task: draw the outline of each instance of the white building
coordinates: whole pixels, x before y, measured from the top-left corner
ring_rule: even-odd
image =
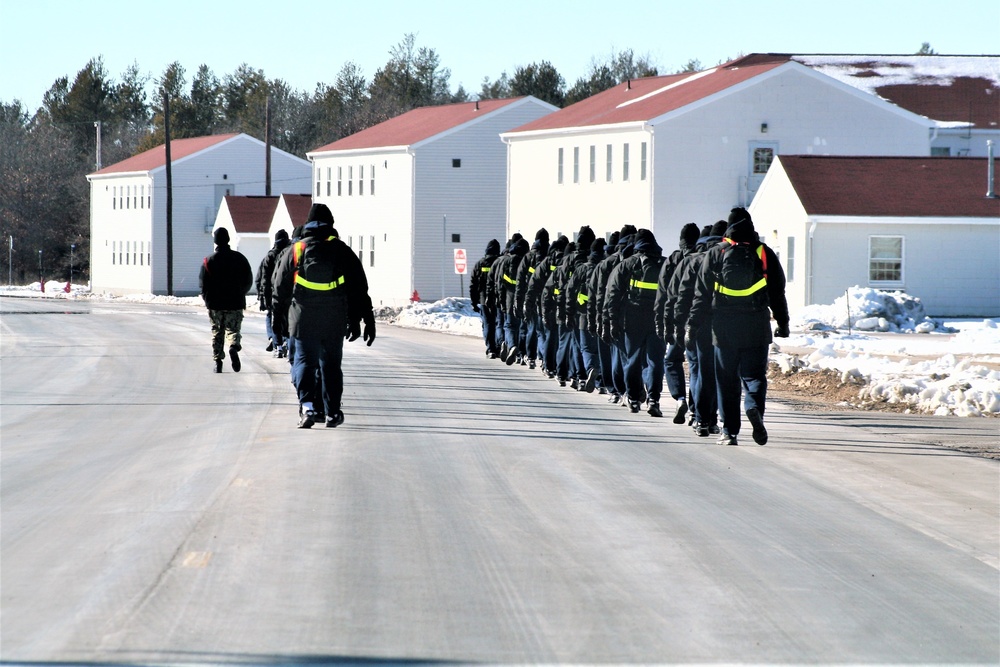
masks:
[[[313,163],[313,198],[331,208],[340,237],[362,257],[374,305],[403,305],[416,293],[423,300],[467,294],[468,278],[455,274],[454,250],[465,249],[471,267],[493,237],[505,243],[507,212],[507,152],[499,134],[553,112],[557,108],[530,96],[516,99],[493,100],[419,108],[308,153]]]
[[[509,146],[510,175],[509,234],[519,232],[531,239],[538,227],[569,233],[588,223],[598,234],[607,234],[627,223],[652,229],[665,249],[674,249],[681,227],[690,221],[702,226],[726,217],[732,207],[750,202],[774,156],[780,153],[824,154],[929,155],[934,122],[781,56],[754,55],[701,72],[646,78],[627,82],[502,135]]]
[[[226,228],[230,237],[230,247],[246,257],[256,277],[257,270],[261,261],[273,244],[273,236],[268,233],[275,216],[279,202],[279,196],[254,196],[226,195],[221,203],[213,229]]]
[[[278,204],[268,230],[268,234],[272,244],[276,233],[279,229],[283,229],[291,237],[294,228],[302,226],[307,222],[308,213],[312,204],[312,196],[308,194],[293,194],[285,193],[280,196]]]
[[[808,304],[830,304],[853,286],[902,291],[920,299],[931,316],[995,317],[1000,314],[1000,198],[989,197],[988,162],[986,158],[779,156],[774,162],[750,208],[758,233],[765,236],[782,261],[786,276],[786,295],[791,313]]]
[[[91,258],[92,289],[100,293],[167,293],[166,206],[166,148],[162,145],[88,175],[91,189]],[[228,134],[171,141],[173,270],[172,289],[176,295],[197,295],[199,269],[202,259],[213,251],[212,232],[220,204],[226,195],[263,195],[265,190],[265,143],[244,134]],[[310,186],[310,163],[272,147],[271,173],[274,192],[306,192]]]

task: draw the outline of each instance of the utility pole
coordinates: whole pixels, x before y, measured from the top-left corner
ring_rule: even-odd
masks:
[[[12,234],[9,238],[9,247],[8,270],[8,285],[12,287],[12,258],[13,238]]]
[[[271,196],[271,127],[270,104],[270,95],[267,95],[265,105],[265,196]]]
[[[102,143],[101,135],[102,127],[102,121],[94,121],[94,125],[96,129],[96,170],[99,171],[102,167],[102,157],[101,153]]]
[[[172,221],[172,182],[171,159],[170,124],[169,97],[168,93],[164,92],[164,117],[165,151],[166,197],[166,266],[167,296],[173,296],[173,254]]]

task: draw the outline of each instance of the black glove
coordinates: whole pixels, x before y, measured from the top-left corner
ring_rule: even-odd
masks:
[[[696,342],[699,335],[699,330],[697,327],[688,325],[685,329],[683,342],[685,349],[694,351],[696,348]]]
[[[472,303],[472,308],[475,313],[480,313],[481,309],[478,303]]]
[[[779,322],[777,327],[774,333],[774,336],[780,338],[786,338],[790,335],[788,322],[783,323]]]
[[[364,319],[364,328],[363,339],[370,348],[375,339],[376,335],[376,326],[375,319],[373,314],[367,314]]]
[[[347,338],[350,343],[354,341],[361,336],[361,326],[360,322],[355,320],[350,323],[348,330]]]

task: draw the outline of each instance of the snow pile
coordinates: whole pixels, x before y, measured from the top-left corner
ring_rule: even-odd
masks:
[[[843,296],[836,299],[832,305],[811,305],[802,309],[792,327],[809,330],[840,329],[850,329],[862,331],[929,333],[935,331],[952,333],[956,330],[946,330],[941,322],[928,317],[920,299],[903,293],[885,291],[854,286]]]
[[[482,328],[479,314],[475,313],[468,298],[450,297],[434,302],[416,302],[402,309],[390,322],[403,327],[435,330],[456,335],[482,336]]]

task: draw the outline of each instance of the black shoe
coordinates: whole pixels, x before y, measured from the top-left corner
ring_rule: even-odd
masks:
[[[326,417],[325,413],[321,411],[314,411],[314,416],[313,418],[315,423],[320,423],[325,421]]]
[[[241,368],[241,362],[239,357],[238,352],[235,348],[230,348],[229,355],[231,362],[232,367],[234,372],[240,372]]]
[[[562,378],[558,378],[558,383],[560,387],[565,387],[566,385],[566,380]]]
[[[694,429],[698,437],[703,437],[707,438],[710,434],[709,426],[700,423],[695,425]]]
[[[724,433],[722,433],[716,442],[720,445],[726,445],[737,446],[737,436]]]
[[[618,404],[622,402],[622,396],[616,392],[612,392],[609,398],[608,397],[608,402],[614,404]]]
[[[274,350],[274,345],[273,341],[268,340],[270,341],[264,351],[271,352]]]
[[[688,410],[687,402],[683,399],[679,399],[677,403],[677,407],[673,419],[673,424],[685,424],[685,416]]]
[[[326,419],[326,428],[334,428],[339,425],[344,423],[344,416],[342,411],[336,411],[334,414]]]
[[[713,435],[717,435],[721,433],[721,431],[717,423],[714,423],[709,425],[709,433]]]
[[[509,350],[506,357],[505,361],[506,365],[511,366],[516,363],[518,358],[516,350]]]
[[[502,343],[500,350],[499,357],[502,362],[506,363],[510,352],[506,343]]]
[[[640,404],[638,401],[629,401],[628,406],[631,413],[639,413]]]
[[[653,417],[659,418],[663,416],[657,401],[651,401],[648,407],[647,412]]]
[[[223,361],[221,360],[216,360],[214,363],[214,372],[217,373],[222,373],[223,365]]]
[[[762,416],[757,408],[752,408],[746,411],[747,417],[753,428],[752,437],[757,444],[762,446],[766,444],[768,440],[768,434],[763,422]]]
[[[304,429],[308,429],[312,427],[316,421],[316,415],[314,411],[310,410],[302,411],[300,410],[300,417],[297,428]]]
[[[529,369],[534,370],[536,367],[536,360],[532,359],[530,359],[528,363]]]
[[[592,368],[588,373],[584,389],[587,393],[591,393],[595,390],[598,374],[598,372],[596,368]]]

